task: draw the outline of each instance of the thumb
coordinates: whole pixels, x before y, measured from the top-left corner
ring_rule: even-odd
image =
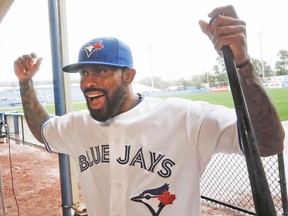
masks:
[[[206,34],[210,39],[210,31],[209,30],[210,26],[207,22],[203,20],[199,20],[199,22],[198,23],[203,33]]]
[[[41,57],[37,59],[35,63],[35,67],[36,71],[38,71],[43,60],[43,58]]]

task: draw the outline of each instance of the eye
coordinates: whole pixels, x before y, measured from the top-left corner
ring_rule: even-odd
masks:
[[[79,72],[80,76],[80,77],[84,77],[88,75],[88,72],[86,71],[81,71]]]
[[[145,195],[145,199],[149,200],[151,197],[150,195]]]
[[[107,73],[107,69],[102,67],[98,67],[100,68],[97,68],[93,71],[97,74],[100,75],[105,73],[106,71]]]

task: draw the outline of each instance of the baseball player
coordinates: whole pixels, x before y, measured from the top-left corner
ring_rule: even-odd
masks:
[[[200,179],[212,155],[218,152],[243,154],[239,145],[235,111],[222,106],[176,98],[165,99],[145,97],[134,92],[131,85],[136,74],[130,49],[123,41],[110,37],[100,37],[87,42],[80,48],[78,62],[64,67],[62,71],[70,73],[76,72],[80,74],[80,87],[86,99],[88,110],[84,110],[50,118],[48,114],[43,108],[37,97],[32,78],[39,69],[42,59],[33,54],[24,55],[16,60],[14,64],[15,73],[19,79],[22,101],[26,119],[33,134],[39,141],[45,144],[48,151],[68,154],[75,160],[81,188],[89,216],[130,216],[134,215],[143,216],[171,216],[180,215],[200,216]],[[261,154],[265,156],[280,153],[283,149],[284,132],[276,111],[261,85],[247,54],[246,33],[245,22],[239,19],[232,6],[218,7],[209,14],[209,18],[216,17],[211,25],[202,20],[198,22],[202,30],[212,41],[217,52],[221,54],[220,50],[223,45],[229,45],[232,50],[237,67]]]

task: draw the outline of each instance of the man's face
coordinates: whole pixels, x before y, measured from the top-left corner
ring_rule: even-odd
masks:
[[[125,97],[126,93],[126,89],[123,80],[123,71],[119,68],[114,67],[110,66],[98,65],[88,65],[81,68],[80,75],[81,79],[80,84],[81,89],[86,99],[87,105],[91,115],[93,119],[99,121],[104,122],[110,119],[120,113],[121,107]]]

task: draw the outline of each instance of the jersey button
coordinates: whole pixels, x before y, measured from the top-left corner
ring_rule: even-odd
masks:
[[[117,184],[117,188],[118,186],[119,188],[122,186],[121,182],[118,182]]]

